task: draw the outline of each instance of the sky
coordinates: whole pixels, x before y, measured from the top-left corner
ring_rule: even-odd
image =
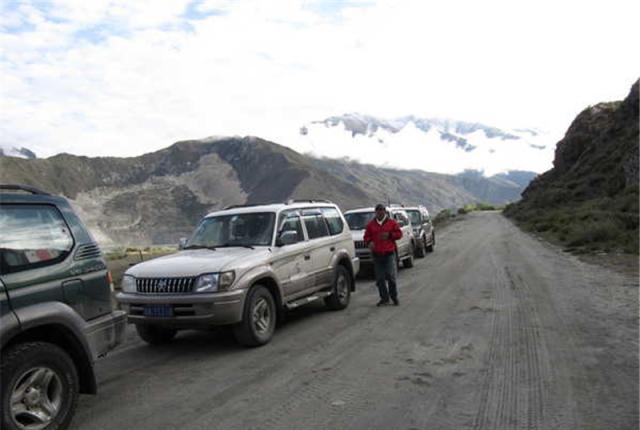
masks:
[[[496,126],[536,128],[560,137],[581,109],[599,102],[623,99],[640,73],[640,57],[637,53],[637,19],[640,7],[639,1],[536,1],[318,0],[91,0],[1,1],[0,12],[0,144],[27,147],[43,158],[61,152],[94,156],[132,156],[164,148],[177,141],[212,136],[255,135],[295,148],[302,124],[351,111],[388,118],[410,115],[453,118]]]

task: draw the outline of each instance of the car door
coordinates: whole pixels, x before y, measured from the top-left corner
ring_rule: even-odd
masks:
[[[433,228],[432,221],[428,212],[426,209],[422,209],[421,211],[423,222],[423,230],[424,230],[427,243],[428,243],[432,240],[432,236]]]
[[[310,289],[318,289],[328,285],[331,283],[333,273],[330,267],[331,258],[335,249],[335,245],[332,245],[332,239],[330,235],[328,226],[322,214],[319,209],[307,209],[302,212],[302,217],[308,236],[309,242],[308,244],[311,255],[311,265],[313,273],[313,280]]]
[[[398,250],[398,255],[402,257],[409,255],[411,252],[412,227],[408,218],[403,212],[397,211],[399,212],[394,212],[394,218],[398,223],[402,231],[402,238],[396,242]]]
[[[310,283],[311,265],[311,255],[308,251],[307,241],[299,214],[294,211],[282,213],[279,218],[278,225],[278,235],[287,230],[295,230],[298,236],[298,240],[294,243],[283,245],[279,245],[274,248],[274,254],[272,266],[281,284],[282,289],[286,299],[289,300],[297,295],[302,291],[308,289]]]

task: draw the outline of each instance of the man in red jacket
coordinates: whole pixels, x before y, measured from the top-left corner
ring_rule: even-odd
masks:
[[[389,217],[383,204],[378,204],[375,208],[375,218],[370,221],[366,227],[364,236],[364,240],[372,253],[377,286],[379,290],[380,300],[376,306],[388,305],[390,298],[396,306],[399,304],[397,291],[396,278],[397,263],[395,258],[396,246],[395,241],[402,237],[402,232],[397,222]],[[388,290],[386,284],[388,280]]]

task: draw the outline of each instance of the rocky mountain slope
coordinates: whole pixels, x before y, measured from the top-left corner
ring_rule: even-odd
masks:
[[[638,81],[636,81],[626,99],[622,101],[602,103],[589,107],[579,114],[567,131],[565,137],[557,144],[553,168],[535,179],[525,190],[521,201],[509,207],[506,213],[522,223],[527,228],[550,235],[570,247],[638,252],[638,230],[639,208],[638,204],[639,112]]]
[[[19,147],[0,142],[0,157],[3,157],[7,156],[31,159],[37,158],[35,153],[29,149],[24,147]]]
[[[234,204],[275,202],[294,198],[307,199],[311,198],[330,199],[345,209],[386,201],[427,204],[433,212],[446,207],[458,207],[474,201],[502,203],[516,199],[523,186],[503,178],[467,178],[423,172],[386,169],[345,161],[311,158],[279,145],[254,137],[226,138],[179,142],[163,150],[131,158],[100,157],[93,158],[61,154],[50,158],[30,160],[11,157],[0,157],[0,182],[29,184],[71,199],[100,242],[104,244],[130,244],[175,243],[179,237],[189,234],[199,219],[209,211]]]

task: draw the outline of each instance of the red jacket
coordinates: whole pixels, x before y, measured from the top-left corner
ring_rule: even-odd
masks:
[[[396,221],[388,217],[387,217],[381,226],[375,218],[367,224],[364,236],[365,244],[368,246],[370,242],[374,243],[373,253],[381,255],[393,253],[396,249],[395,241],[402,237],[402,231]],[[384,232],[390,233],[388,239],[381,239],[380,234]]]

